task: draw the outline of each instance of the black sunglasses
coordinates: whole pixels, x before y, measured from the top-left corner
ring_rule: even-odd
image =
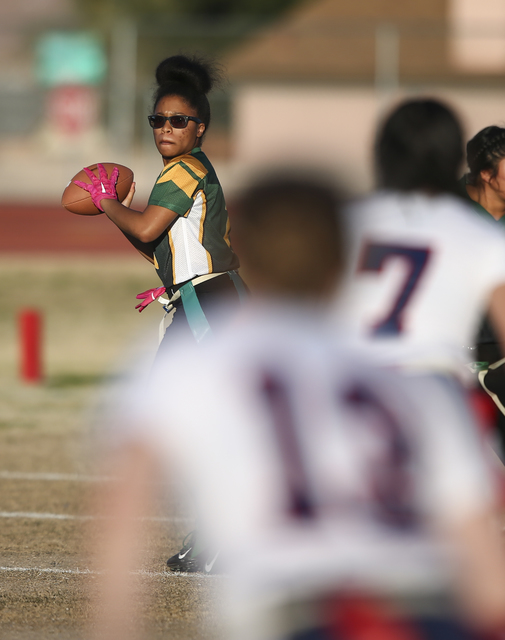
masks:
[[[155,114],[157,115],[149,115],[148,120],[150,125],[153,129],[157,129],[162,128],[165,124],[167,120],[173,128],[178,129],[182,129],[187,127],[189,120],[196,122],[198,124],[202,123],[201,119],[195,117],[184,115],[175,115],[167,117],[161,115]]]

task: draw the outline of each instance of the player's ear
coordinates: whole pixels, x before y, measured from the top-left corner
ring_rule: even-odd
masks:
[[[205,131],[206,127],[207,126],[203,123],[199,123],[198,125],[197,132],[197,137],[202,137]]]
[[[487,170],[482,170],[480,173],[480,177],[482,181],[483,182],[489,184],[493,176],[492,171],[489,169],[485,169]]]

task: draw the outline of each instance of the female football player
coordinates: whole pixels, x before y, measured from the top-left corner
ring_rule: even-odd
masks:
[[[469,172],[460,179],[460,186],[463,197],[468,200],[476,212],[501,228],[505,226],[505,128],[493,125],[480,130],[467,144],[467,161]],[[501,455],[505,460],[505,362],[499,341],[487,315],[480,327],[476,343],[477,349],[477,359],[483,368],[478,374],[482,386],[495,402],[498,408],[496,425]]]
[[[238,302],[246,294],[246,287],[237,272],[239,262],[230,244],[230,224],[222,189],[212,164],[200,148],[211,118],[210,106],[207,95],[220,77],[216,66],[201,58],[176,55],[163,60],[156,69],[157,88],[154,96],[152,112],[148,117],[156,147],[162,158],[163,168],[151,193],[146,209],[140,212],[130,208],[135,189],[134,184],[123,204],[117,200],[115,185],[117,174],[108,175],[100,164],[98,179],[91,171],[85,170],[93,183],[75,182],[90,193],[96,206],[110,218],[143,256],[153,263],[164,286],[136,296],[145,300],[136,307],[141,310],[166,291],[170,304],[171,329],[162,339],[159,352],[165,351],[174,327],[180,326],[183,332],[191,332],[198,343],[210,335],[215,303],[226,297]],[[198,551],[193,534],[187,538],[181,551],[169,559],[168,566],[173,570],[186,570],[193,565],[193,555]]]
[[[152,112],[147,118],[153,130],[154,142],[163,162],[163,168],[151,193],[146,209],[140,212],[130,208],[134,192],[134,185],[123,203],[118,202],[115,187],[116,175],[108,176],[99,164],[99,178],[87,171],[93,184],[77,183],[83,188],[89,191],[96,206],[112,220],[144,257],[153,263],[174,308],[173,325],[187,325],[198,342],[210,334],[209,313],[216,298],[226,294],[238,297],[244,293],[244,285],[236,271],[240,263],[230,245],[230,225],[222,189],[212,164],[201,149],[203,139],[210,122],[211,114],[207,95],[219,78],[217,67],[200,58],[177,55],[163,60],[156,69],[157,88],[154,97]],[[140,310],[164,291],[159,288],[146,293],[146,298],[139,306]],[[165,348],[165,338],[160,348]]]
[[[361,346],[371,349],[390,364],[441,371],[466,378],[467,371],[462,346],[473,346],[480,319],[488,311],[501,342],[505,345],[505,236],[472,212],[459,197],[458,173],[463,159],[463,142],[461,125],[450,107],[434,99],[417,98],[404,101],[391,112],[378,130],[375,152],[375,158],[379,190],[355,203],[349,209],[350,236],[349,247],[351,257],[344,296],[339,299],[339,318]]]

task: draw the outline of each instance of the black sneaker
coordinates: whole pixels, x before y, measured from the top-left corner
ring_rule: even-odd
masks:
[[[194,573],[197,572],[212,574],[219,573],[219,569],[216,565],[220,553],[219,551],[211,553],[206,549],[197,552],[196,535],[197,531],[192,531],[184,539],[182,549],[167,560],[167,565],[171,571],[176,572]]]
[[[184,572],[195,572],[201,568],[197,566],[196,558],[192,558],[192,551],[195,547],[196,535],[196,531],[192,531],[183,539],[183,545],[180,551],[169,558],[166,564],[171,571]]]

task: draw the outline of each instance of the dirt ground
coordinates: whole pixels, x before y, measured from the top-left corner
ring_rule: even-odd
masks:
[[[141,316],[134,310],[136,293],[159,284],[151,268],[137,257],[108,260],[98,257],[77,260],[69,256],[56,259],[0,259],[0,637],[11,640],[86,638],[93,615],[89,601],[99,579],[91,560],[94,522],[89,520],[88,496],[95,486],[96,468],[90,436],[94,402],[105,378],[116,366],[122,354],[136,341],[154,354],[161,306],[146,309]],[[142,624],[146,637],[178,640],[212,638],[218,633],[213,600],[221,578],[196,575],[181,576],[165,571],[164,562],[178,547],[190,524],[192,515],[175,501],[160,502],[158,515],[178,520],[155,523],[146,535],[144,560],[135,579],[139,597],[144,603]],[[40,384],[26,384],[18,378],[19,344],[16,319],[20,309],[27,306],[38,308],[44,317],[44,381]]]

